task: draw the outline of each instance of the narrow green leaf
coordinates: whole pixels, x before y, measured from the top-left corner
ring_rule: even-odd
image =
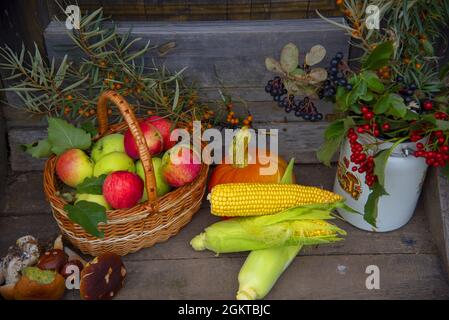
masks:
[[[88,78],[89,80],[89,75],[88,73],[85,77],[74,83],[73,83],[67,87],[66,87],[60,92],[63,93],[64,93],[68,91],[72,90],[76,88],[86,81]]]
[[[175,93],[173,101],[172,110],[175,111],[178,105],[179,98],[180,92],[178,80],[176,80],[175,83],[176,87],[175,88]]]
[[[68,204],[64,206],[64,210],[68,212],[68,217],[74,222],[78,224],[87,232],[93,236],[100,238],[104,238],[104,233],[98,230],[98,224],[102,222],[103,223],[107,223],[106,209],[102,206],[98,204],[82,200],[73,205]]]
[[[62,60],[54,78],[55,80],[56,89],[57,87],[58,89],[61,85],[65,77],[65,75],[69,65],[68,66],[67,59],[67,55],[64,55],[64,56],[63,60]]]
[[[288,165],[280,182],[282,184],[292,184],[293,182],[293,180],[294,172],[293,172],[295,160],[294,158],[291,158]]]

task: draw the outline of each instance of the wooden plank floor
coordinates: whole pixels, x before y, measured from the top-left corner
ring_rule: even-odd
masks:
[[[340,221],[336,222],[348,232],[346,241],[333,245],[307,248],[302,251],[275,286],[266,299],[449,299],[449,286],[444,275],[435,245],[432,240],[425,213],[420,207],[409,224],[397,231],[383,234],[368,233],[356,229]],[[124,257],[128,272],[127,283],[116,299],[233,299],[238,286],[237,276],[246,254],[225,254],[217,256],[210,252],[194,252],[189,245],[190,239],[211,223],[218,220],[210,215],[208,203],[204,202],[202,209],[195,215],[192,221],[175,237],[166,242]],[[2,256],[17,237],[30,233],[44,240],[53,237],[57,234],[57,227],[50,214],[42,192],[42,174],[38,172],[28,172],[9,178],[5,206],[0,214],[0,252]],[[301,165],[296,168],[297,179],[300,183],[331,188],[335,172],[333,168],[327,168],[320,165]],[[368,265],[377,265],[380,269],[380,290],[367,290],[365,286],[366,277],[365,270]],[[78,291],[66,292],[66,299],[79,299]]]

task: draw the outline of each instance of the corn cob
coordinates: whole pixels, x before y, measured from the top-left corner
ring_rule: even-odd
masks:
[[[206,228],[204,232],[192,239],[191,244],[194,249],[198,251],[207,249],[219,253],[226,253],[265,249],[282,246],[303,245],[312,245],[328,243],[342,240],[338,235],[345,235],[344,231],[336,226],[322,219],[332,219],[331,210],[341,204],[337,204],[331,205],[324,204],[296,207],[277,214],[272,215],[248,217],[240,217],[218,222]]]
[[[287,269],[302,247],[302,245],[293,246],[279,247],[253,251],[249,254],[238,275],[239,288],[236,297],[237,300],[254,300],[264,298],[270,291],[282,273]]]
[[[294,207],[311,204],[321,204],[338,202],[344,199],[341,196],[326,190],[315,187],[305,186],[294,184],[273,184],[251,183],[230,183],[215,186],[212,190],[208,197],[210,201],[212,214],[219,216],[238,216],[267,215],[276,213]]]

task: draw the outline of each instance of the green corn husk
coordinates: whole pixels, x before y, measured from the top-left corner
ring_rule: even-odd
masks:
[[[239,287],[236,297],[237,300],[254,300],[264,298],[270,291],[283,272],[287,269],[302,247],[302,245],[298,245],[292,246],[279,247],[261,250],[257,250],[253,251],[249,254],[238,275]]]
[[[285,271],[295,258],[301,249],[302,245],[286,246],[252,251],[248,256],[238,275],[239,288],[236,297],[237,300],[250,300],[263,299],[270,291],[284,271]],[[289,164],[280,183],[292,183],[293,173],[294,159],[292,159]]]
[[[334,219],[330,212],[337,207],[342,206],[341,201],[333,204],[318,204],[293,208],[274,215],[235,218],[218,222],[206,228],[204,232],[192,239],[191,244],[194,249],[198,251],[207,249],[217,253],[225,253],[258,250],[282,246],[303,245],[312,245],[329,243],[342,240],[338,235],[346,235],[345,231],[330,223],[323,220]]]

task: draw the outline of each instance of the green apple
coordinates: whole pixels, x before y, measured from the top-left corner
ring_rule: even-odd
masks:
[[[126,153],[122,152],[112,152],[106,155],[105,155],[95,164],[93,174],[96,178],[97,177],[104,174],[108,174],[115,171],[127,171],[135,173],[135,166],[132,158],[129,157]]]
[[[92,149],[91,156],[94,162],[98,162],[102,157],[110,153],[115,152],[125,152],[124,143],[124,135],[117,133],[115,134],[108,135],[98,140],[94,145]]]
[[[106,208],[106,210],[110,210],[111,208],[105,199],[103,195],[98,195],[82,193],[80,194],[76,194],[76,199],[75,204],[80,201],[84,200],[85,201],[96,203]]]
[[[165,180],[162,174],[161,167],[162,162],[161,158],[155,157],[152,158],[153,169],[155,174],[157,189],[157,193],[158,197],[160,197],[170,191],[170,187]],[[141,160],[136,161],[136,172],[143,181],[145,182],[145,176],[143,166]],[[141,201],[145,201],[148,199],[145,187],[144,192]]]

